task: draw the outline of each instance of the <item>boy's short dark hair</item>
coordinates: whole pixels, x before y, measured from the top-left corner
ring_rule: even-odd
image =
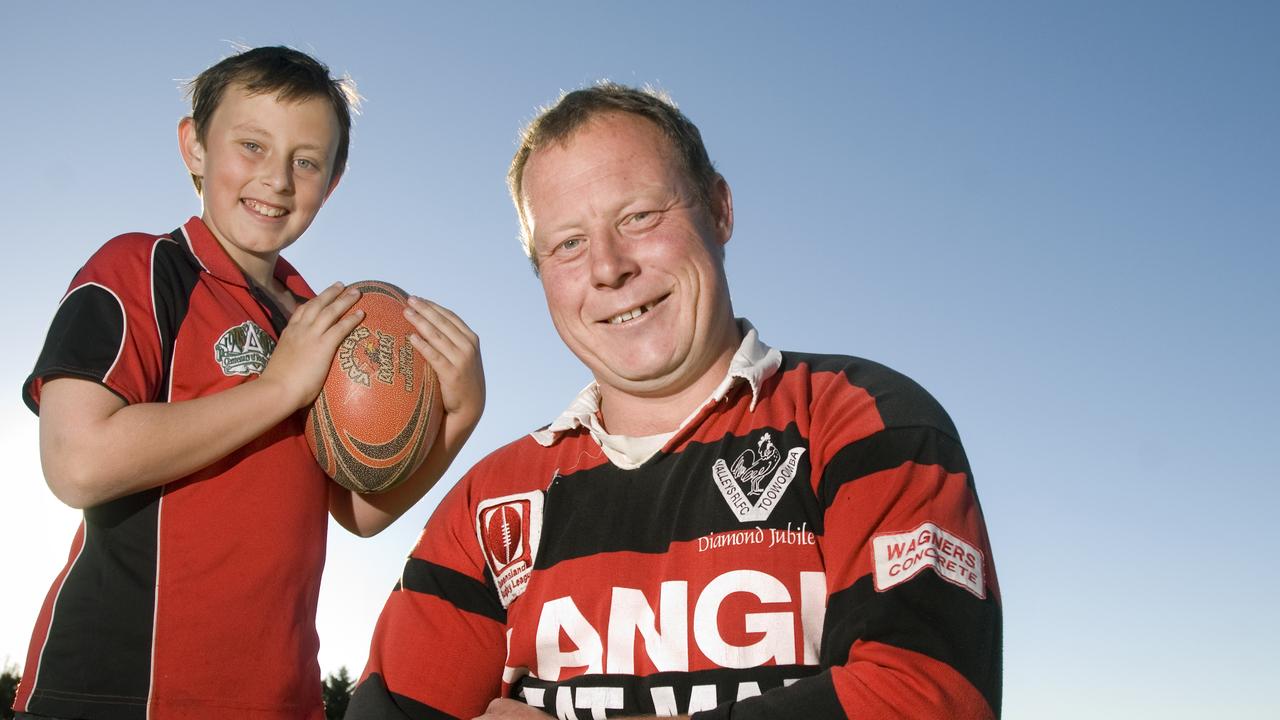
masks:
[[[611,112],[622,112],[637,115],[651,121],[668,138],[699,201],[709,206],[714,185],[719,176],[710,159],[698,129],[677,107],[674,101],[664,92],[650,87],[636,88],[608,81],[602,81],[590,87],[563,94],[554,105],[544,108],[521,132],[520,145],[513,158],[508,174],[508,187],[521,222],[522,244],[537,272],[537,263],[521,198],[525,165],[535,150],[553,143],[565,143],[580,128],[596,116]]]
[[[331,78],[328,67],[308,54],[284,46],[270,46],[250,49],[228,57],[208,68],[186,84],[186,92],[192,103],[192,117],[197,137],[203,146],[206,141],[209,123],[227,87],[238,83],[250,94],[273,93],[282,101],[299,101],[317,97],[327,99],[332,106],[340,128],[339,141],[331,178],[339,176],[345,170],[348,154],[352,111],[358,109],[359,98],[353,81],[349,77]],[[202,191],[202,178],[193,174],[192,179],[198,193]]]

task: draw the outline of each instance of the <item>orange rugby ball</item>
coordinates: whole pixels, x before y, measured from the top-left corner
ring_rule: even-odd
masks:
[[[344,487],[364,494],[387,491],[409,477],[422,464],[437,434],[442,410],[437,378],[432,368],[407,340],[415,330],[402,314],[409,298],[403,290],[386,282],[363,281],[349,284],[363,293],[351,311],[364,310],[364,321],[340,344],[322,389],[307,417],[305,435],[317,462],[331,478]]]

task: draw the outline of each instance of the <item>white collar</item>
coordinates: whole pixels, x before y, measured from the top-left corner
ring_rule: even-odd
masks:
[[[781,364],[781,353],[759,340],[757,331],[751,323],[743,318],[738,318],[737,323],[743,339],[733,357],[725,378],[706,401],[681,423],[678,430],[688,424],[707,404],[722,401],[741,380],[747,382],[752,392],[751,411],[755,408],[762,384],[778,370]],[[530,434],[542,446],[551,446],[561,433],[581,427],[588,428],[594,439],[608,451],[611,444],[628,439],[623,436],[608,436],[599,419],[600,395],[598,384],[594,381],[579,392],[567,408],[548,426]],[[634,456],[619,465],[636,467],[660,448],[662,442],[637,463]],[[602,439],[607,438],[614,441],[607,444]]]

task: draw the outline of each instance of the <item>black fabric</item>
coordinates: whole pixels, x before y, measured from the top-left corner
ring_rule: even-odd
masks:
[[[821,647],[820,663],[825,666],[838,666],[847,662],[850,649],[856,640],[876,642],[920,653],[951,666],[979,690],[992,708],[1000,709],[1002,692],[1000,659],[1002,643],[1001,607],[991,596],[982,599],[928,571],[883,592],[875,592],[871,576],[863,577],[847,589],[833,594],[829,597]]]
[[[372,673],[360,683],[352,695],[344,717],[383,720],[455,720],[455,716],[445,713],[418,701],[389,691],[381,675],[377,673]]]
[[[464,574],[443,566],[411,557],[406,563],[401,581],[396,588],[443,598],[460,609],[487,617],[502,623],[506,623],[506,612],[497,600],[495,588],[489,583],[480,583]]]
[[[610,463],[555,478],[546,491],[543,526],[556,528],[556,533],[543,533],[535,567],[542,570],[564,561],[605,552],[628,551],[665,554],[672,543],[690,542],[710,533],[738,530],[744,527],[714,485],[711,469],[716,460],[735,458],[744,451],[756,448],[762,435],[769,432],[777,448],[803,448],[794,480],[788,485],[768,519],[750,524],[752,528],[783,529],[806,521],[818,533],[822,514],[809,482],[811,473],[807,439],[801,436],[795,422],[783,428],[762,428],[739,437],[728,434],[715,443],[690,443],[677,454],[660,453],[637,470],[622,470]],[[602,513],[595,510],[604,507],[665,508],[661,514],[637,513]]]

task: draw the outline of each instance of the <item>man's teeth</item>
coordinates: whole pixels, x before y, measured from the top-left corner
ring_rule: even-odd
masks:
[[[270,206],[253,200],[245,199],[244,204],[254,211],[262,215],[269,217],[278,217],[282,216],[286,213],[286,209]]]
[[[634,319],[649,311],[654,307],[655,303],[649,303],[609,319],[609,324],[620,324]]]

